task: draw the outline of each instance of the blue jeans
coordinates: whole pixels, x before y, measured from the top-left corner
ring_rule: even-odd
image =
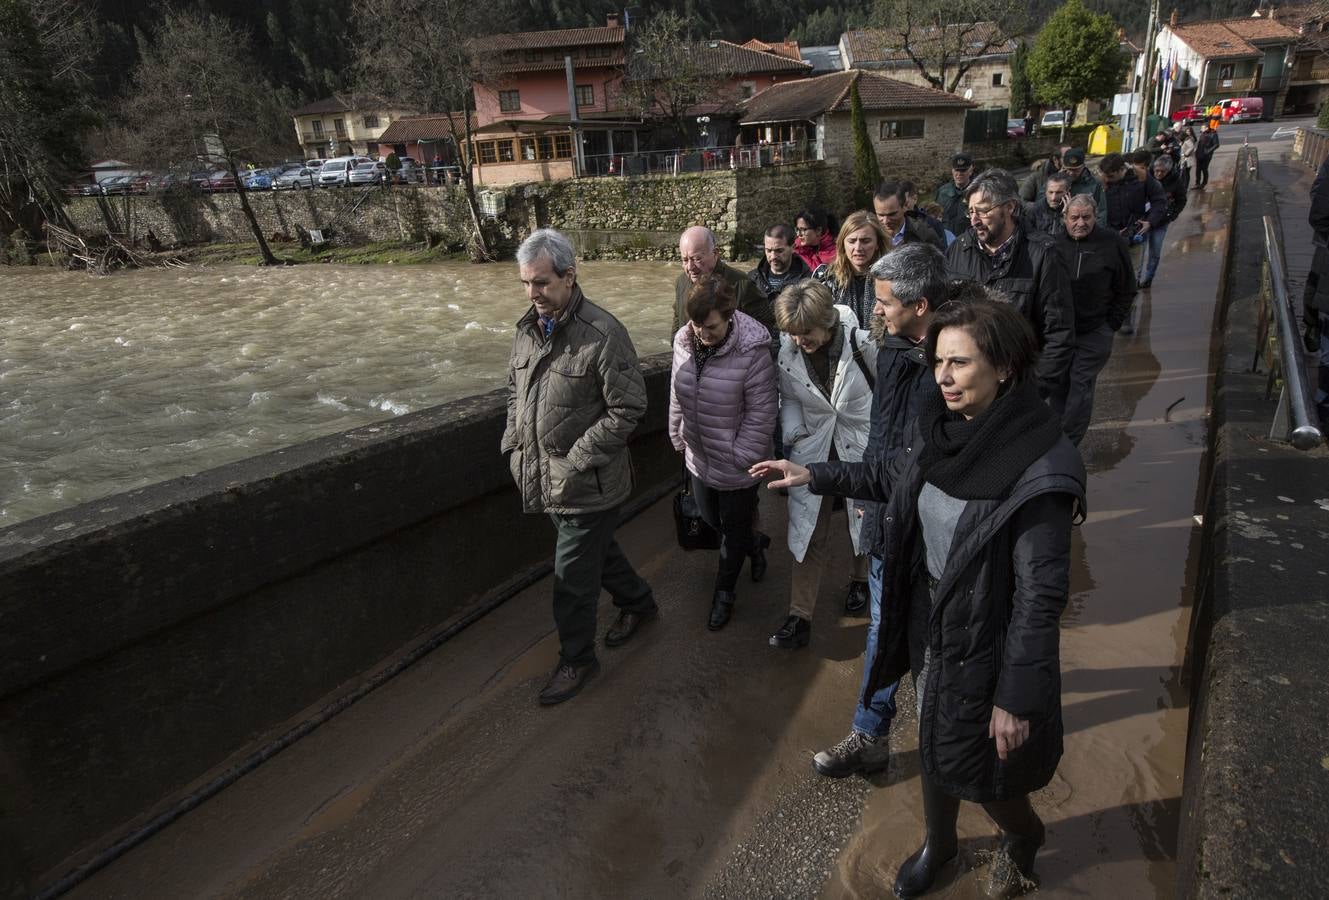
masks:
[[[1155,275],[1161,259],[1164,240],[1168,229],[1168,223],[1164,223],[1156,228],[1152,228],[1145,236],[1146,240],[1146,245],[1140,272],[1138,276],[1140,281],[1151,281]]]
[[[880,559],[871,555],[869,565],[869,594],[870,624],[864,658],[864,667],[859,694],[859,700],[852,726],[855,731],[876,737],[887,735],[896,710],[894,696],[898,686],[898,681],[877,690],[865,706],[861,699],[868,687],[871,667],[876,654],[877,636],[880,625],[884,562]]]

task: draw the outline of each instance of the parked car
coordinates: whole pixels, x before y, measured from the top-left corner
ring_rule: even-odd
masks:
[[[1180,122],[1187,124],[1204,123],[1207,119],[1207,106],[1192,104],[1190,105],[1182,106],[1171,114],[1170,119],[1174,122]]]
[[[1264,100],[1260,97],[1244,97],[1242,98],[1230,98],[1219,101],[1223,122],[1237,122],[1258,121],[1264,117]]]
[[[1068,110],[1052,110],[1044,113],[1040,123],[1040,129],[1056,128],[1060,128],[1066,125],[1070,125]]]
[[[1026,136],[1025,131],[1024,119],[1007,119],[1007,134],[1008,138],[1021,138]]]
[[[319,183],[323,186],[347,185],[350,173],[358,164],[366,162],[373,162],[368,157],[358,156],[344,156],[327,160],[319,169]]]
[[[272,190],[309,189],[319,186],[318,177],[319,169],[306,166],[301,166],[286,170],[274,179],[272,185]]]
[[[236,188],[236,179],[226,170],[219,170],[212,173],[204,184],[202,189],[206,192],[213,193],[228,191],[234,191]]]
[[[130,191],[130,181],[136,176],[132,175],[117,175],[101,180],[100,185],[101,193],[106,196],[128,194]]]
[[[253,170],[244,176],[244,182],[246,190],[270,190],[273,184],[273,180],[280,170],[272,168]]]
[[[385,183],[388,178],[385,164],[382,160],[359,163],[348,175],[348,184],[354,184]]]
[[[396,179],[398,183],[422,183],[424,180],[423,168],[413,159],[409,157],[400,158],[401,166],[397,173]]]
[[[312,158],[304,161],[305,166],[312,169],[316,169],[322,166],[327,160],[320,158]]]

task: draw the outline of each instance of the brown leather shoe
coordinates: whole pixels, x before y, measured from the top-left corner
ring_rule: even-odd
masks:
[[[560,661],[539,695],[539,705],[554,705],[570,699],[582,690],[586,682],[600,671],[598,659],[579,667]]]
[[[648,609],[641,612],[625,609],[620,610],[618,617],[608,630],[605,636],[604,642],[607,647],[617,647],[627,642],[640,627],[656,618],[658,614],[658,607],[654,605]]]

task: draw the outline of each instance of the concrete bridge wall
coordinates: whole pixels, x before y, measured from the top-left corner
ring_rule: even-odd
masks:
[[[257,738],[295,723],[302,711],[358,682],[367,669],[545,563],[553,550],[553,528],[544,516],[524,516],[505,461],[497,452],[506,410],[503,392],[493,392],[62,511],[0,531],[0,896],[25,896],[63,872],[51,870],[82,848],[144,820],[210,769],[234,758]],[[678,459],[665,437],[669,365],[666,355],[645,361],[650,411],[632,440],[638,497],[654,495],[679,474]]]

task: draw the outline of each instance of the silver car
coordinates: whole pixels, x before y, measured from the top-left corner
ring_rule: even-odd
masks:
[[[387,181],[387,175],[386,164],[380,160],[359,163],[349,174],[348,179],[349,184],[360,184],[383,183]]]
[[[272,190],[289,190],[310,189],[318,186],[318,170],[303,166],[289,169],[281,173],[273,179]]]

